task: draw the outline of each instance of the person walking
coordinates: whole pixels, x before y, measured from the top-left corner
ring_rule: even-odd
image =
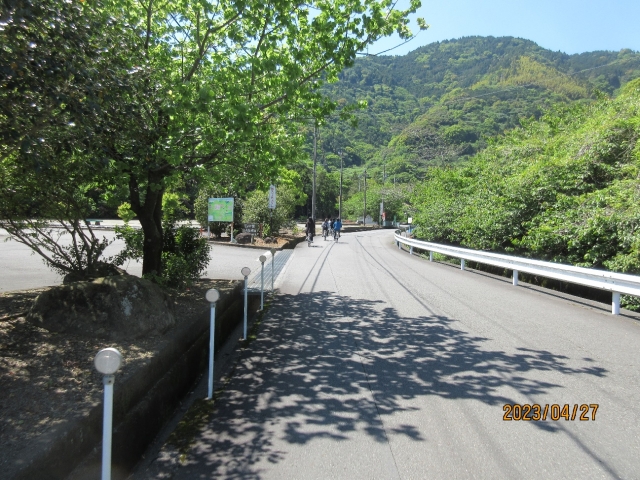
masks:
[[[312,217],[308,217],[308,219],[305,225],[305,232],[307,236],[308,242],[313,242],[313,237],[315,233],[315,223]]]

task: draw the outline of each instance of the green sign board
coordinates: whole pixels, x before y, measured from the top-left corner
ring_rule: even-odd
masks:
[[[208,198],[208,222],[233,222],[234,198]]]

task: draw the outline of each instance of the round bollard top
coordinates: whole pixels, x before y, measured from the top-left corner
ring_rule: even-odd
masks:
[[[271,248],[270,253],[271,251],[272,256],[276,256],[275,255],[277,251],[277,249],[275,248]]]
[[[214,289],[209,289],[206,293],[205,297],[208,302],[211,303],[215,303],[219,300],[220,296],[218,290]]]
[[[120,368],[122,361],[122,356],[118,350],[114,348],[106,348],[99,351],[94,358],[94,364],[98,372],[99,372],[105,375],[112,375]]]
[[[246,277],[251,273],[251,271],[249,267],[243,267],[241,271],[242,275]]]
[[[267,259],[268,258],[264,255],[260,255],[259,260],[261,263],[265,263],[265,262]]]

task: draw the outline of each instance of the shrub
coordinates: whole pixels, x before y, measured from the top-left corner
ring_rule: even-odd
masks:
[[[198,230],[188,226],[178,226],[170,223],[164,226],[164,243],[162,256],[163,268],[161,275],[154,275],[148,278],[157,283],[176,288],[183,288],[189,285],[200,276],[207,266],[209,261],[209,246],[206,238],[201,237]],[[129,226],[116,227],[116,237],[125,241],[125,249],[118,254],[114,262],[118,266],[130,259],[142,259],[143,231]]]

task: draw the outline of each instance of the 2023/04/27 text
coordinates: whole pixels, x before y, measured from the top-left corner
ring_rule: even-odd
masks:
[[[545,421],[549,419],[555,421],[562,419],[569,421],[595,421],[599,404],[575,404],[572,406],[568,404],[561,405],[557,404],[521,404],[504,404],[503,409],[504,413],[503,420],[508,421]]]

